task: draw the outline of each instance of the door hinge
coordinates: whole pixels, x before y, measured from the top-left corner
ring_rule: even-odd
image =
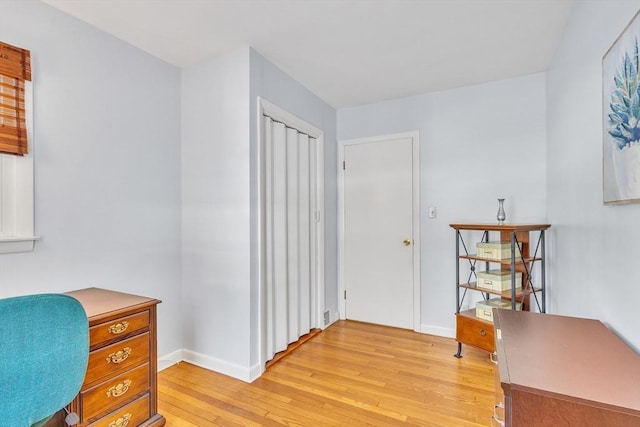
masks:
[[[346,161],[344,161],[342,162],[343,170],[346,170]]]
[[[346,301],[347,296],[347,292],[348,291],[344,290],[343,299],[345,299]]]

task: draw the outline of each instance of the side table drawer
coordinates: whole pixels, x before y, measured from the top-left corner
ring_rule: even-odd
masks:
[[[92,347],[96,346],[102,343],[131,333],[149,327],[149,310],[145,311],[90,327],[90,342]]]
[[[465,344],[474,346],[487,351],[491,353],[495,352],[494,331],[493,325],[490,323],[477,318],[458,313],[456,316],[456,340]]]
[[[83,384],[90,384],[97,380],[108,377],[114,376],[148,360],[149,358],[149,333],[145,333],[138,336],[128,339],[120,341],[90,353],[87,370]]]
[[[99,415],[108,410],[113,410],[126,403],[139,394],[149,389],[150,384],[149,377],[149,365],[146,364],[108,380],[91,389],[85,391],[81,391],[82,409],[82,419],[89,420]]]
[[[89,427],[133,427],[137,426],[148,419],[150,417],[149,408],[149,395],[147,394],[131,403],[91,424]]]

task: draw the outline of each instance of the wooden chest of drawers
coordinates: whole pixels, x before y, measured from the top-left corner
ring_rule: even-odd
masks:
[[[160,300],[96,288],[67,292],[80,301],[86,311],[89,321],[90,347],[89,361],[82,389],[69,408],[80,416],[79,427],[108,427],[165,426],[165,418],[157,412],[157,397],[156,308]]]

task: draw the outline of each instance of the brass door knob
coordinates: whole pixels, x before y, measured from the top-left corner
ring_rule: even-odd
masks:
[[[409,246],[411,244],[411,240],[408,239],[404,239],[403,241],[403,245],[405,246]]]

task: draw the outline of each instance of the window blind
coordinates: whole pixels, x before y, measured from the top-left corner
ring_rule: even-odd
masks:
[[[0,153],[12,154],[21,156],[28,153],[27,132],[25,114],[25,81],[31,81],[30,51],[0,42]]]

